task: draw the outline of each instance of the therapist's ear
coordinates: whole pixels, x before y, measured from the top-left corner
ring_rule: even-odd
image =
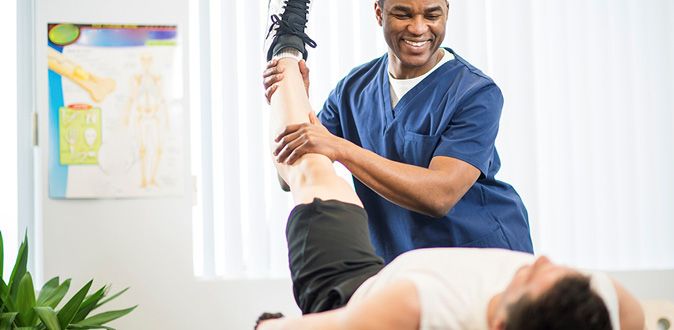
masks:
[[[383,10],[380,5],[378,0],[375,0],[374,3],[374,8],[377,21],[379,25],[379,26],[383,26],[382,21],[383,21],[382,10]]]

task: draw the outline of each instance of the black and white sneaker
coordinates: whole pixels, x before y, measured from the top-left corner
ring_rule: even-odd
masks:
[[[267,51],[267,60],[270,60],[281,51],[287,48],[293,48],[300,52],[305,60],[308,54],[305,45],[315,48],[316,44],[305,32],[312,0],[270,0],[268,7],[269,18],[268,25],[268,33],[265,42],[265,48]]]

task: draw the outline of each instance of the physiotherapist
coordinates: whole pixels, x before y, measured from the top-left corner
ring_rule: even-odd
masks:
[[[495,178],[501,164],[495,145],[503,102],[502,93],[493,80],[448,48],[439,47],[444,39],[449,6],[446,0],[376,0],[374,6],[376,18],[383,30],[388,49],[386,54],[354,69],[336,85],[319,113],[309,124],[290,125],[278,137],[275,155],[280,161],[291,164],[305,153],[319,153],[343,164],[354,176],[355,189],[368,214],[371,239],[376,251],[387,263],[406,251],[431,247],[463,247],[502,248],[533,253],[526,207],[512,186]],[[263,74],[267,98],[271,96],[283,75],[272,60]],[[300,67],[308,87],[308,69],[302,61]]]

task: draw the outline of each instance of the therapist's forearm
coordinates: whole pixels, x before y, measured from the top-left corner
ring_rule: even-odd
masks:
[[[441,217],[447,214],[452,207],[462,198],[466,191],[456,186],[455,177],[445,171],[439,171],[389,160],[373,152],[360,147],[347,140],[342,140],[340,156],[337,160],[341,163],[361,182],[380,195],[393,203],[413,211],[433,217]]]

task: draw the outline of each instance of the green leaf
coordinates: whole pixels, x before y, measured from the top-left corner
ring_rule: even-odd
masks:
[[[18,315],[17,318],[19,326],[34,326],[38,317],[33,309],[36,302],[34,289],[31,275],[27,272],[20,281],[18,289],[16,302]]]
[[[117,310],[105,312],[95,315],[75,324],[81,326],[91,326],[102,325],[116,319],[121,317],[129,313],[134,310],[138,306],[133,306],[133,307],[121,310]]]
[[[57,314],[59,321],[60,326],[63,328],[70,324],[72,320],[78,311],[80,306],[82,302],[85,298],[94,280],[91,280],[74,295],[63,307]]]
[[[18,291],[19,283],[21,281],[27,270],[28,247],[27,234],[26,232],[24,240],[20,246],[15,264],[11,275],[9,281],[8,285],[10,290],[9,293],[13,300],[16,300],[16,296]]]
[[[59,285],[59,278],[58,276],[51,279],[45,283],[39,293],[39,295],[37,299],[37,306],[45,306],[44,301],[50,296],[51,296],[56,289]]]
[[[10,330],[14,321],[14,320],[18,313],[14,312],[10,313],[4,313],[0,314],[0,330]]]
[[[119,292],[105,299],[101,300],[95,308],[97,308],[112,300],[116,298],[127,291],[128,289],[129,291],[129,287],[127,287]]]
[[[85,299],[81,305],[79,310],[71,322],[72,323],[77,323],[82,320],[86,318],[92,310],[94,310],[97,306],[98,301],[105,296],[107,290],[107,286],[104,286],[93,294],[89,296]]]
[[[5,309],[5,299],[6,301],[5,292],[8,290],[5,284],[3,279],[0,276],[0,313],[2,313]]]
[[[0,230],[0,279],[4,279],[4,271],[3,273],[4,267],[4,247],[2,233]]]
[[[61,330],[61,329],[56,312],[50,307],[35,307],[35,311],[42,322],[48,330]]]
[[[0,297],[3,301],[4,305],[4,309],[9,312],[16,312],[16,306],[15,306],[13,301],[9,295],[9,288],[5,283],[4,281],[0,280]]]
[[[49,307],[56,308],[56,306],[60,303],[67,293],[70,288],[71,284],[71,279],[67,279],[66,281],[62,282],[52,296],[45,302]]]
[[[58,287],[52,291],[44,293],[44,297],[42,291],[38,299],[37,306],[50,307],[54,309],[61,301],[67,293],[70,287],[71,280],[68,279],[61,283]],[[44,300],[40,299],[44,298]]]

